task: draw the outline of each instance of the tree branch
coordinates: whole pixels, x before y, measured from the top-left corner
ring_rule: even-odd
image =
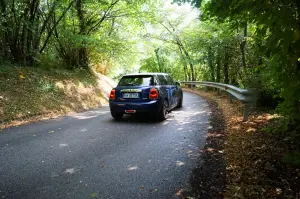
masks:
[[[111,3],[111,4],[104,13],[102,17],[100,19],[98,23],[97,23],[89,29],[87,35],[88,35],[92,32],[96,30],[99,26],[106,18],[112,9],[119,1],[119,0],[114,1],[116,2]]]
[[[48,43],[50,38],[52,35],[54,30],[57,26],[59,23],[63,18],[67,12],[71,7],[73,5],[74,1],[71,1],[71,2],[66,9],[62,14],[59,19],[58,19],[50,30],[50,32],[49,32],[47,37],[41,49],[40,48],[40,53],[42,53],[46,47]]]

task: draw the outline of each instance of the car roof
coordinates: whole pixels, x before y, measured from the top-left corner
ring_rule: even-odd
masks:
[[[129,76],[137,76],[152,75],[169,75],[166,73],[133,73],[135,74],[130,74],[124,75],[124,77]]]

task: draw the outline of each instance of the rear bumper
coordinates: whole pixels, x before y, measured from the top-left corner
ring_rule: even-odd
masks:
[[[154,101],[144,102],[118,102],[110,101],[109,103],[110,109],[112,112],[121,113],[125,113],[126,110],[135,110],[137,114],[138,113],[156,113],[161,109],[162,103],[159,101],[161,100],[152,100]]]

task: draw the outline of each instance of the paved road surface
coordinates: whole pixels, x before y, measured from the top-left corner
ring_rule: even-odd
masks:
[[[108,107],[103,108],[62,118],[6,129],[0,132],[0,198],[61,198],[65,199],[84,198],[122,199],[129,198],[152,198],[156,199],[165,198],[177,198],[176,193],[183,189],[188,189],[189,185],[188,180],[190,172],[195,166],[196,159],[199,155],[199,149],[204,145],[206,130],[209,126],[208,122],[209,112],[208,106],[202,98],[194,94],[185,92],[183,108],[175,110],[169,115],[169,119],[161,123],[150,121],[146,118],[139,118],[126,115],[122,121],[115,121],[111,118]]]

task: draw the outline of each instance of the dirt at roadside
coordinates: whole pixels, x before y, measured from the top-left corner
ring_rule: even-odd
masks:
[[[93,74],[85,70],[77,70],[73,71],[65,70],[47,70],[38,68],[7,66],[0,66],[0,130],[6,128],[32,122],[49,119],[87,110],[98,108],[107,103],[110,90],[117,84],[114,81],[108,77],[98,73]]]
[[[204,159],[204,163],[199,162],[198,167],[193,170],[190,180],[191,188],[188,199],[205,198],[272,198],[287,198],[296,199],[300,198],[300,167],[285,161],[286,156],[293,152],[300,151],[299,142],[294,140],[287,133],[269,133],[264,130],[274,126],[280,125],[281,117],[273,113],[269,110],[252,109],[248,121],[242,121],[242,103],[235,101],[229,105],[226,93],[219,95],[212,91],[206,92],[202,90],[191,91],[205,98],[210,106],[212,113],[210,120],[212,128],[208,132],[205,148],[202,151],[202,159]]]

